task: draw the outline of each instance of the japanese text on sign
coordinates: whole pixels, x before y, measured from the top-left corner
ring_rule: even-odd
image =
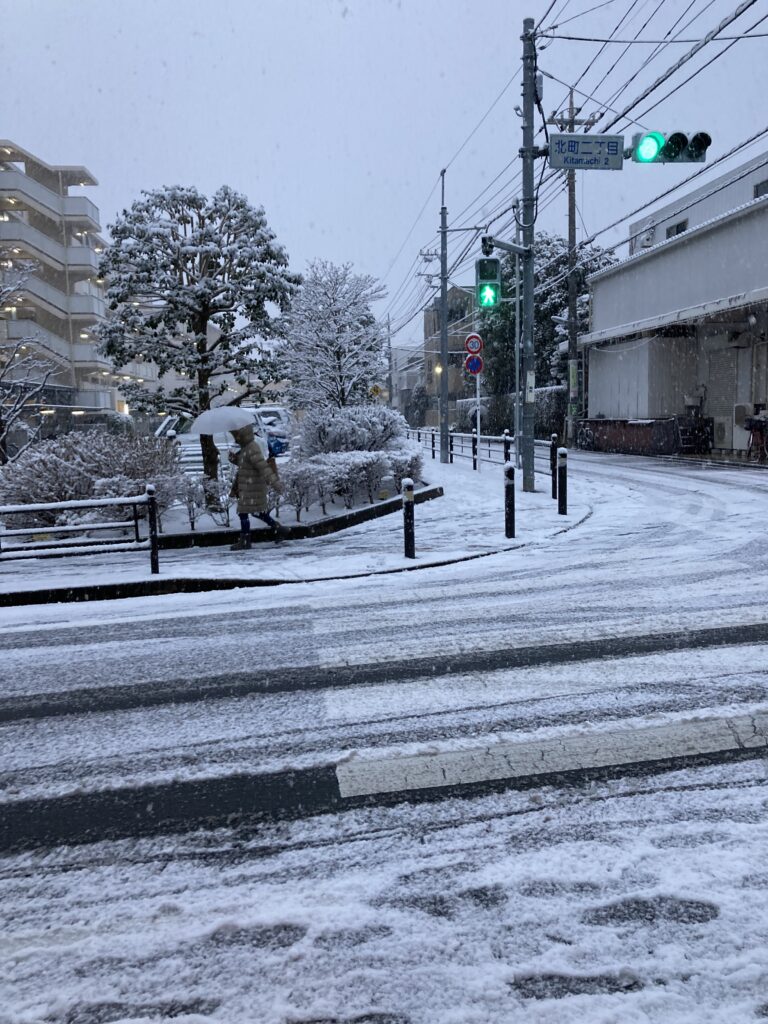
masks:
[[[567,134],[551,134],[549,138],[549,165],[554,168],[573,169],[610,169],[619,170],[623,168],[624,137],[620,135],[586,135],[571,133]]]

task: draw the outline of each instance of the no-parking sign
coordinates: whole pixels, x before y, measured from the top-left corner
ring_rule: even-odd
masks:
[[[475,376],[481,373],[483,369],[483,360],[481,356],[472,354],[468,356],[465,361],[465,367],[466,371]]]

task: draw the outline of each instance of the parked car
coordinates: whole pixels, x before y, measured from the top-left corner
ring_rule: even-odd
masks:
[[[257,432],[266,437],[270,455],[281,455],[289,449],[292,427],[292,418],[290,412],[282,406],[261,405],[252,408],[257,425]]]

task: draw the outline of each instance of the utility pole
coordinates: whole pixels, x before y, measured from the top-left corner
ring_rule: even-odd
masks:
[[[520,391],[521,369],[520,363],[521,355],[521,340],[522,336],[520,318],[521,307],[520,296],[520,254],[516,251],[515,256],[515,331],[514,346],[515,368],[515,420],[514,424],[515,436],[515,454],[516,468],[521,469],[521,422]],[[515,219],[515,243],[518,248],[521,244],[520,231],[520,200],[516,198],[513,203],[513,207]]]
[[[391,321],[389,313],[387,316],[387,344],[388,366],[388,378],[387,382],[389,407],[394,407],[393,382],[393,360],[391,338]]]
[[[576,428],[576,421],[581,405],[581,390],[579,386],[577,339],[578,328],[577,317],[576,238],[576,174],[574,169],[567,170],[568,218],[568,383],[569,395],[566,433],[568,446],[575,446]],[[583,126],[587,131],[596,124],[598,119],[596,115],[585,119],[576,119],[581,108],[574,107],[574,90],[570,88],[568,112],[553,112],[547,123],[558,127],[561,132],[567,131],[572,134],[577,126]]]
[[[449,460],[448,411],[448,310],[447,291],[448,285],[447,224],[447,210],[445,204],[445,168],[441,172],[441,275],[440,324],[440,357],[442,369],[439,384],[440,392],[439,396],[440,458],[441,463],[447,464]]]
[[[534,315],[534,261],[533,256],[535,203],[534,182],[534,160],[538,152],[534,145],[534,119],[536,63],[534,29],[534,18],[525,18],[523,24],[523,125],[523,145],[519,152],[522,162],[522,220],[523,248],[527,251],[523,257],[523,343],[522,374],[523,396],[522,437],[523,489],[526,493],[535,491],[534,462],[534,412],[535,390]]]

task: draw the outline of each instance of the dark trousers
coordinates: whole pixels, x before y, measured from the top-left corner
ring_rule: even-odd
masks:
[[[248,513],[239,514],[241,534],[244,537],[250,537],[250,522]],[[275,528],[279,525],[267,511],[263,512],[251,513],[256,517],[272,528]]]

